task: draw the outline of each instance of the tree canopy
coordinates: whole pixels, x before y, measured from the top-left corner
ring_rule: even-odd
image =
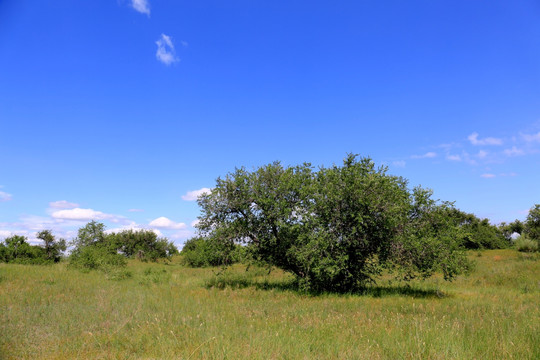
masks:
[[[426,277],[438,270],[442,271],[446,279],[451,279],[465,269],[466,262],[456,235],[458,228],[446,215],[453,209],[452,203],[442,203],[431,199],[431,191],[418,187],[410,191],[404,178],[388,174],[386,167],[376,167],[371,159],[349,155],[341,165],[314,171],[310,164],[285,167],[276,162],[251,171],[241,167],[219,179],[210,193],[201,196],[197,201],[202,210],[198,227],[202,235],[228,244],[239,243],[247,244],[253,258],[294,274],[304,289],[315,290],[349,291],[366,285],[385,269],[397,271],[402,278],[409,279],[418,276]]]

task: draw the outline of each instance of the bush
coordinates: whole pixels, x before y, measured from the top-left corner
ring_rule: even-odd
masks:
[[[5,239],[4,244],[0,244],[0,261],[24,264],[45,264],[50,263],[54,260],[48,258],[46,251],[43,247],[28,244],[26,236],[14,235]]]
[[[523,235],[521,236],[515,240],[515,246],[518,251],[525,252],[534,252],[539,250],[538,242],[534,241]]]
[[[69,264],[70,266],[84,271],[97,270],[109,271],[114,268],[125,267],[127,264],[126,258],[119,254],[111,252],[105,248],[100,246],[91,246],[85,246],[71,254]]]
[[[129,230],[124,230],[120,232],[106,235],[104,242],[107,247],[115,250],[123,254],[128,257],[136,257],[141,260],[146,261],[150,260],[155,261],[160,258],[169,258],[173,255],[178,253],[178,249],[174,245],[165,238],[158,238],[156,233],[150,230],[144,230],[137,230],[139,231]]]
[[[186,241],[181,253],[182,257],[182,262],[186,265],[192,267],[200,267],[217,266],[230,265],[241,261],[245,252],[243,247],[232,242],[220,241],[211,237],[196,237]]]

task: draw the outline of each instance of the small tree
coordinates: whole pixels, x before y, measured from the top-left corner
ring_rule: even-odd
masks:
[[[43,247],[45,251],[45,255],[47,260],[57,262],[60,260],[62,252],[66,250],[66,241],[63,239],[56,240],[51,230],[42,230],[36,234],[36,237],[44,242]]]
[[[75,252],[86,246],[99,244],[103,244],[105,240],[105,224],[92,220],[83,227],[79,228],[77,237],[70,243],[75,247]]]

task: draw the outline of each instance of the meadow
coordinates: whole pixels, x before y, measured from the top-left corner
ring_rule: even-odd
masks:
[[[95,271],[85,273],[69,268],[65,262],[52,265],[32,265],[0,264],[0,359],[540,359],[540,255],[519,253],[514,250],[488,250],[468,253],[476,265],[473,272],[450,283],[438,276],[408,284],[383,281],[361,293],[309,295],[295,290],[288,275],[276,270],[268,274],[267,270],[236,265],[217,277],[221,270],[217,268],[193,269],[181,265],[179,256],[169,263],[146,263],[131,259],[126,269],[106,273]]]

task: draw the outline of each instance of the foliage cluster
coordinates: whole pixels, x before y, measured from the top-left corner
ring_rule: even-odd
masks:
[[[511,244],[510,236],[506,237],[502,227],[490,224],[489,219],[481,219],[472,214],[455,209],[453,209],[451,213],[447,215],[453,220],[455,225],[459,227],[461,231],[461,238],[462,246],[468,249],[474,250],[481,249],[501,249],[508,248]]]
[[[462,231],[448,215],[455,210],[452,203],[433,200],[431,191],[418,187],[409,191],[406,179],[388,174],[386,167],[377,167],[370,158],[357,159],[356,155],[348,155],[341,167],[335,166],[314,171],[309,163],[292,167],[284,167],[278,162],[261,167],[252,172],[241,168],[223,178],[218,178],[215,188],[198,199],[202,213],[198,227],[202,235],[222,244],[246,244],[254,259],[282,269],[295,275],[302,288],[317,291],[350,291],[364,286],[385,270],[396,271],[399,277],[407,280],[417,277],[425,278],[440,270],[446,279],[452,279],[467,268],[467,262],[461,249],[459,239]]]
[[[195,237],[187,240],[181,252],[183,263],[188,266],[193,267],[224,266],[240,262],[246,257],[246,249],[240,245],[230,241],[220,241],[214,237]]]
[[[157,234],[150,230],[125,230],[108,234],[105,231],[105,224],[94,221],[93,220],[78,230],[78,235],[71,243],[74,247],[70,259],[70,265],[76,267],[87,270],[98,269],[106,270],[112,268],[126,266],[126,258],[137,258],[143,261],[156,261],[162,258],[168,259],[179,251],[174,245],[165,238],[158,238]]]
[[[515,242],[515,246],[518,251],[525,252],[533,252],[538,251],[539,247],[538,242],[529,238],[527,235],[522,235],[516,239]]]
[[[7,262],[25,264],[42,264],[58,262],[66,248],[66,243],[64,239],[56,239],[50,230],[43,230],[35,234],[37,238],[43,241],[43,245],[39,246],[29,244],[26,237],[19,235],[15,235],[8,237],[2,242],[0,242],[0,262]]]

